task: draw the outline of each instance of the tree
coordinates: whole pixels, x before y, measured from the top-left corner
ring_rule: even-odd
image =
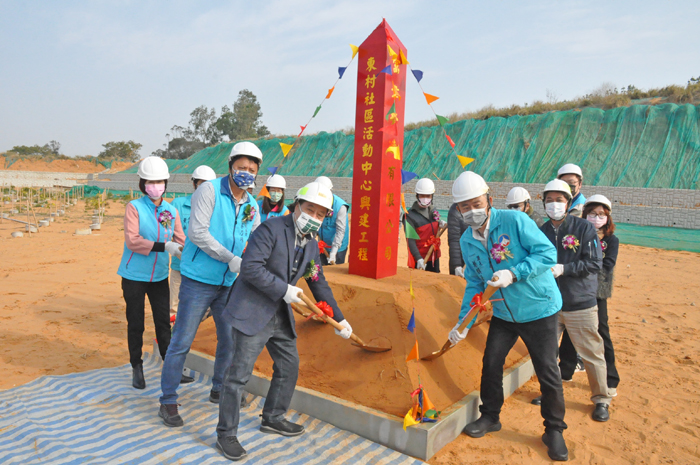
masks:
[[[104,150],[98,155],[97,159],[106,161],[111,160],[125,160],[135,162],[140,159],[139,150],[141,149],[142,145],[131,140],[129,141],[110,142],[103,144]]]
[[[271,133],[261,120],[262,114],[260,105],[254,93],[247,89],[240,91],[232,110],[227,106],[222,107],[221,115],[215,124],[219,131],[225,135],[231,140],[248,139],[263,137]]]
[[[173,159],[185,159],[197,152],[205,148],[208,145],[203,142],[196,140],[188,140],[183,137],[176,137],[168,142],[163,149],[158,149],[151,154],[162,158]]]
[[[222,132],[216,127],[217,118],[215,108],[209,109],[203,105],[198,107],[190,113],[190,117],[189,127],[183,130],[183,134],[188,141],[198,140],[209,145],[215,145],[222,141]]]
[[[19,155],[25,156],[32,155],[50,155],[51,151],[48,145],[41,146],[37,145],[29,146],[20,145],[22,146],[15,146],[8,152],[13,152]]]
[[[50,151],[52,153],[55,155],[59,155],[61,144],[55,140],[51,140],[46,146]]]

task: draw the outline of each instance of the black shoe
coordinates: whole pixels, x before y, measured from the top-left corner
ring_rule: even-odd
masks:
[[[146,384],[143,372],[143,368],[142,364],[132,367],[133,371],[132,380],[132,386],[137,389],[146,389]]]
[[[542,397],[541,395],[531,400],[531,404],[541,406],[542,402]]]
[[[543,434],[542,439],[543,443],[548,447],[548,456],[554,461],[568,461],[568,450],[561,431],[557,431],[550,430]]]
[[[220,392],[218,391],[214,391],[213,388],[210,392],[209,401],[212,403],[219,404],[220,402]]]
[[[182,374],[180,384],[186,384],[194,382],[194,377],[188,376],[184,374]]]
[[[289,437],[298,436],[304,433],[305,429],[304,426],[293,423],[283,419],[277,422],[270,422],[263,419],[261,424],[260,431],[267,433],[274,433]]]
[[[575,370],[575,372],[585,372],[585,365],[580,355],[577,355],[577,364]]]
[[[599,422],[605,422],[609,420],[609,408],[608,404],[601,403],[597,403],[594,410],[592,415],[592,419]]]
[[[163,423],[167,426],[172,427],[180,427],[184,425],[184,422],[179,414],[177,404],[161,404],[158,415],[163,419]]]
[[[216,448],[222,453],[224,457],[230,460],[237,461],[242,459],[247,456],[247,452],[241,445],[238,440],[236,436],[229,436],[231,437],[218,438],[216,444]]]
[[[474,438],[478,438],[482,437],[486,434],[491,432],[495,432],[501,430],[502,424],[498,421],[494,421],[486,417],[482,416],[480,418],[473,422],[469,424],[464,428],[464,432],[469,436]]]

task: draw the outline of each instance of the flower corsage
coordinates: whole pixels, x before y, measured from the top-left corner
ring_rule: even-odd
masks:
[[[161,212],[159,216],[158,217],[158,221],[165,229],[169,229],[171,226],[173,218],[173,216],[169,211],[165,210],[165,211]]]
[[[243,222],[247,222],[253,220],[255,216],[256,211],[251,204],[247,205],[244,211],[244,213]]]
[[[580,243],[578,239],[573,235],[568,235],[563,238],[562,244],[564,248],[565,249],[569,249],[574,251],[575,253],[580,244]]]
[[[499,242],[493,245],[490,251],[491,256],[498,265],[503,261],[514,257],[508,248],[508,246],[510,243],[508,236],[504,235],[499,238]]]
[[[320,270],[320,266],[314,262],[316,260],[311,260],[307,266],[305,274],[303,276],[304,279],[309,279],[312,281],[318,281],[319,277],[318,276]]]

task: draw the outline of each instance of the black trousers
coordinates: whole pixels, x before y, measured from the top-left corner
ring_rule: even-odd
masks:
[[[614,349],[610,334],[608,319],[607,299],[597,299],[599,328],[598,331],[604,342],[605,357],[607,369],[607,382],[609,388],[615,388],[619,385],[620,379],[619,374],[616,368]],[[577,363],[577,353],[566,331],[564,331],[561,342],[559,352],[561,375],[563,379],[572,379]]]
[[[432,259],[426,262],[426,269],[425,271],[437,273],[440,273],[440,260],[439,258],[434,260],[434,262],[433,263]]]
[[[338,251],[336,255],[336,265],[344,264],[345,262],[346,257],[348,249],[346,249],[342,251]],[[323,266],[327,266],[329,264],[328,259],[325,255],[326,254],[322,254],[320,255],[321,259],[321,263]]]
[[[145,297],[147,294],[151,306],[160,355],[164,360],[171,337],[171,333],[169,309],[169,286],[168,279],[156,282],[133,281],[122,277],[122,284],[123,296],[126,303],[127,333],[131,365],[136,366],[142,364],[142,357],[143,335],[145,328]]]
[[[565,407],[561,377],[557,363],[557,328],[559,313],[527,323],[513,323],[494,317],[491,321],[484,354],[480,394],[482,402],[480,409],[481,414],[495,421],[499,420],[502,406],[504,402],[503,383],[503,369],[507,355],[520,336],[529,352],[540,386],[542,394],[541,414],[544,419],[545,430],[562,431],[568,427],[564,421]]]

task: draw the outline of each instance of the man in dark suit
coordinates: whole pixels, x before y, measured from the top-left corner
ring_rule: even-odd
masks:
[[[297,206],[293,214],[270,219],[262,223],[250,237],[243,259],[239,276],[234,285],[223,318],[230,326],[234,342],[234,357],[223,385],[220,407],[216,446],[227,459],[239,460],[248,455],[237,439],[241,394],[252,373],[256,359],[266,346],[274,362],[274,370],[270,388],[263,409],[261,431],[296,437],[304,432],[304,427],[286,420],[284,416],[288,409],[297,381],[299,364],[294,319],[290,303],[300,302],[298,295],[303,290],[293,285],[304,277],[315,299],[327,302],[333,310],[333,316],[345,329],[335,333],[346,339],[352,334],[352,329],[339,308],[320,266],[319,246],[314,236],[333,204],[333,195],[326,186],[313,182],[300,189],[296,196]]]

